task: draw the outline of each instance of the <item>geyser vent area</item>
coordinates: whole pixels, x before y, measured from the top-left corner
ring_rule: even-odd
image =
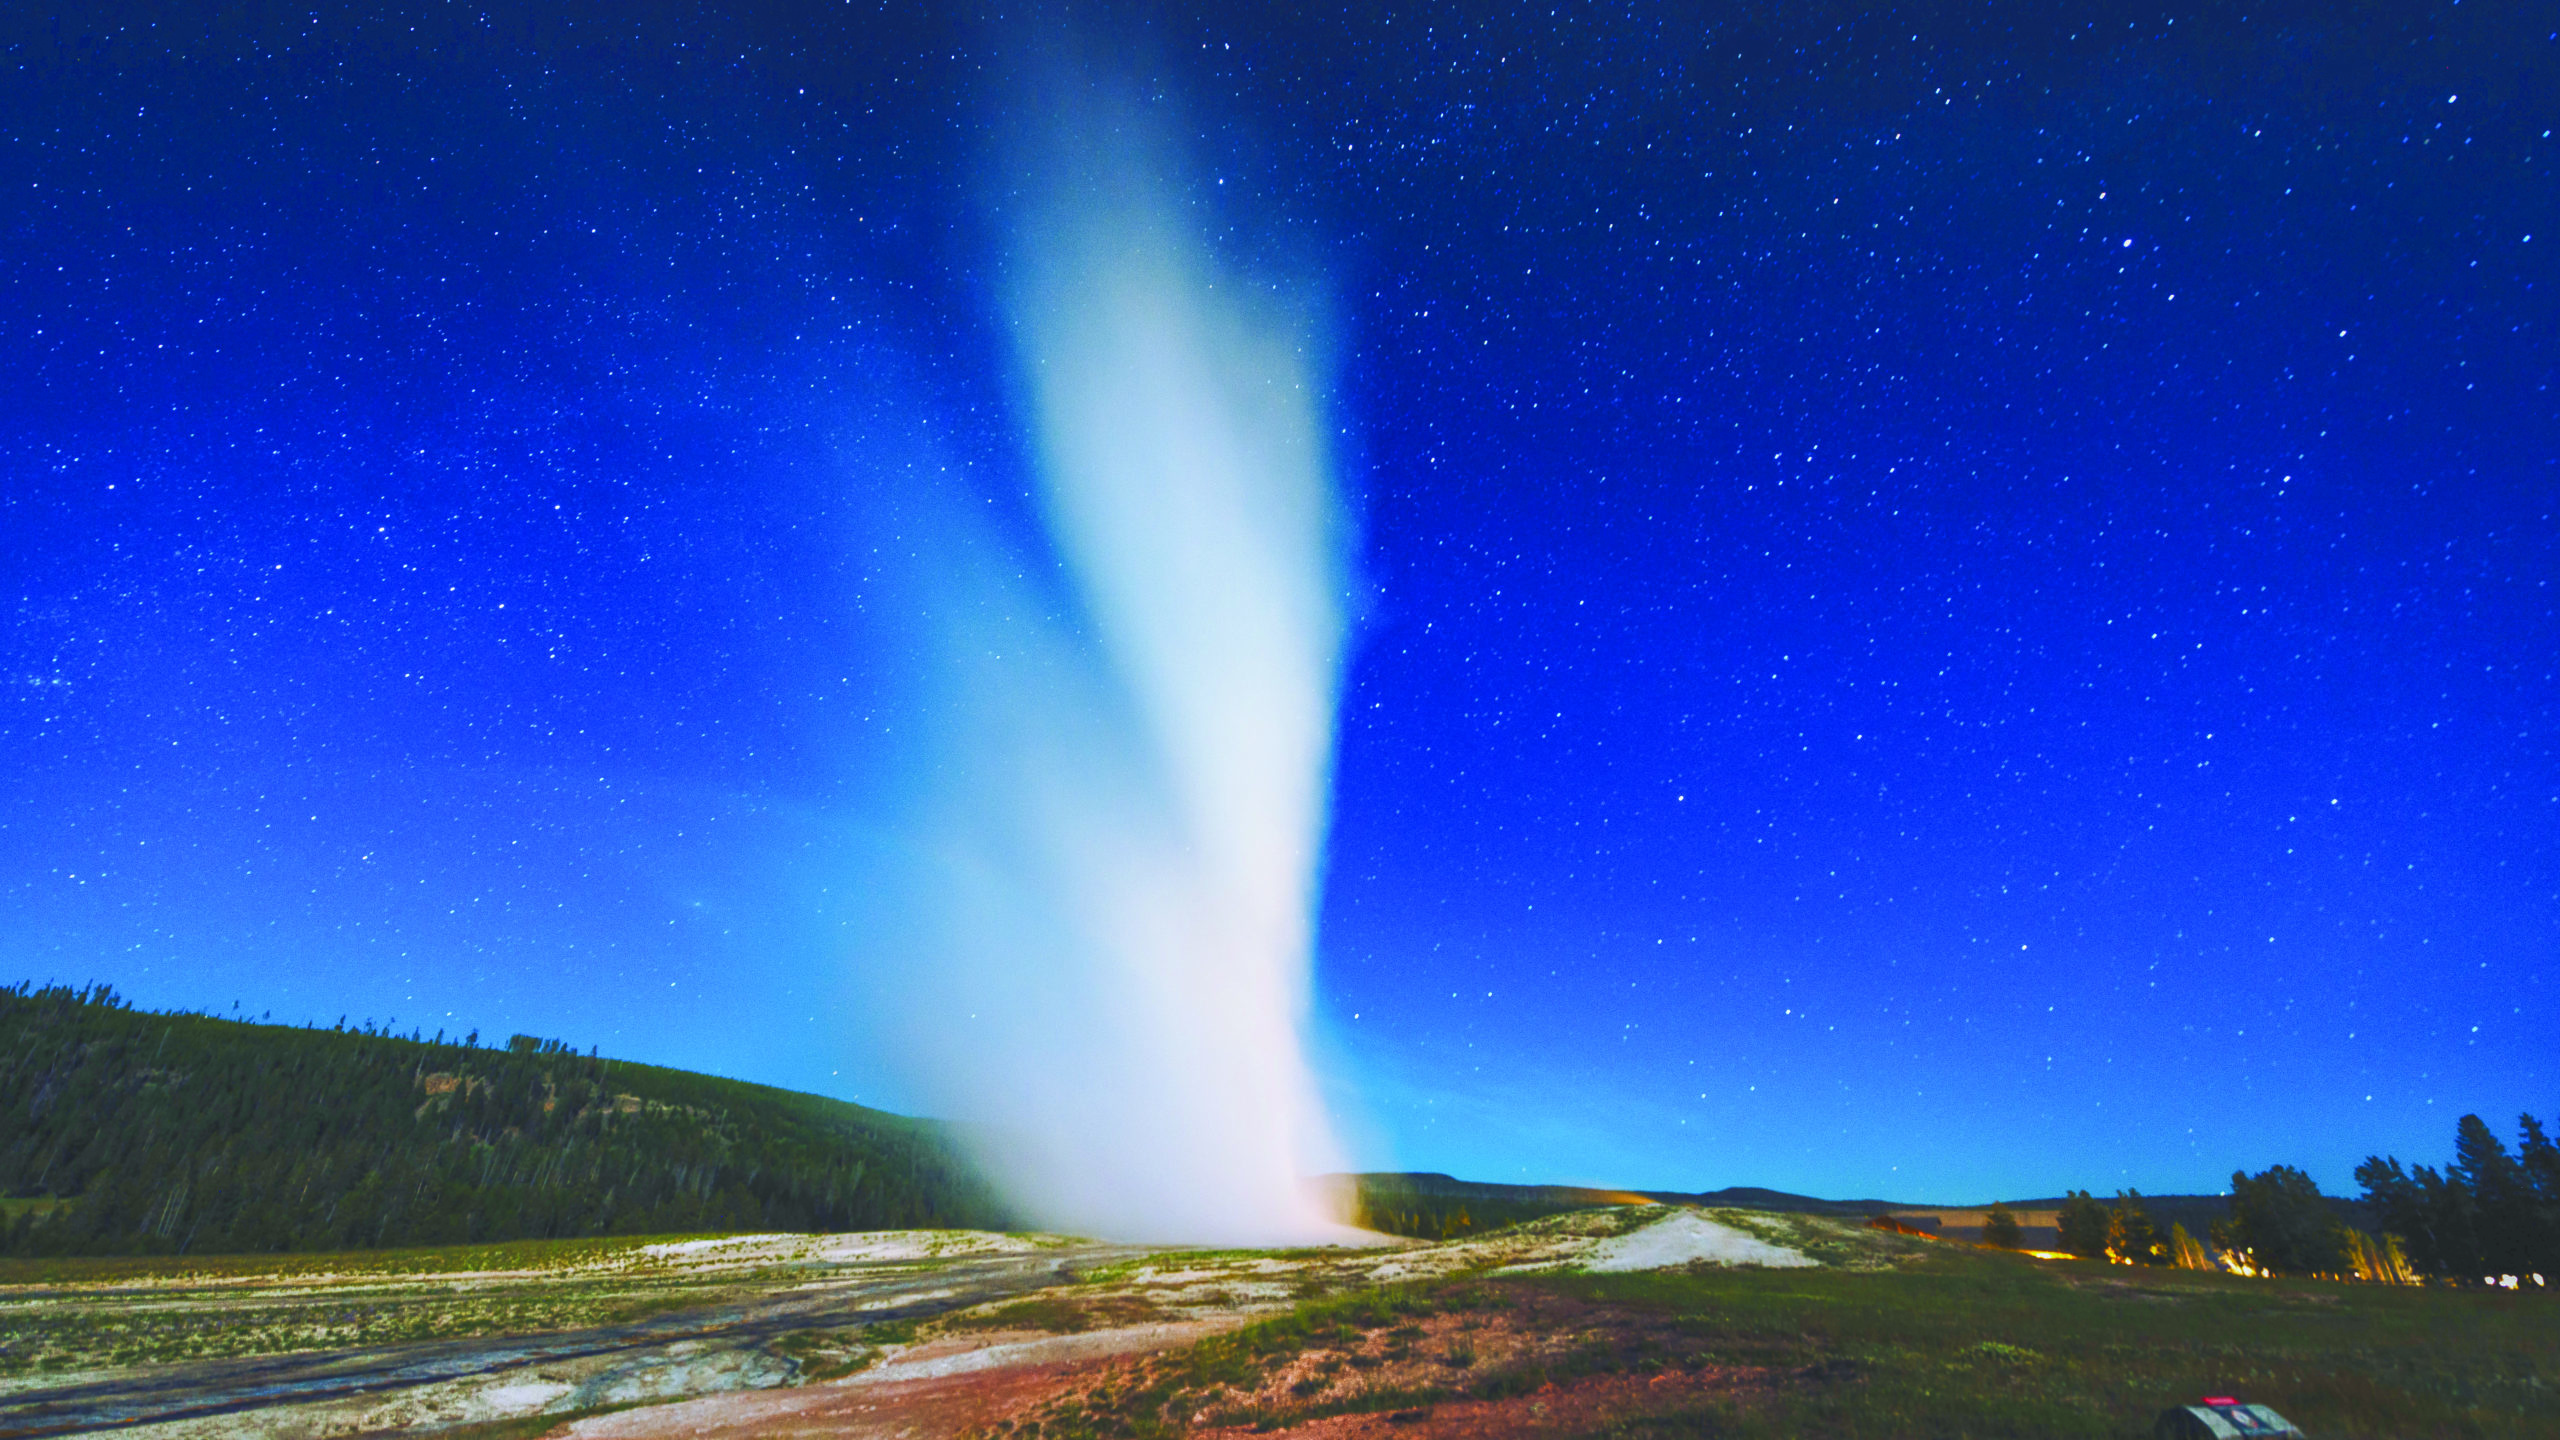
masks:
[[[1333,489],[1307,315],[1222,267],[1185,223],[1166,153],[1135,126],[1088,114],[1047,137],[1016,221],[1008,303],[1045,524],[1062,585],[980,523],[956,519],[917,580],[938,623],[930,759],[900,829],[901,860],[863,959],[884,1029],[929,1105],[964,1121],[983,1159],[1033,1219],[1078,1234],[1227,1243],[1293,1243],[1352,1236],[1308,1177],[1343,1168],[1307,1051],[1312,905],[1324,833],[1343,637],[1344,516]]]

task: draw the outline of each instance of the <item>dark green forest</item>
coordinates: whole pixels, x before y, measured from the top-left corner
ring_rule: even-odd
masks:
[[[2519,1116],[2517,1145],[2512,1151],[2478,1115],[2463,1115],[2456,1126],[2453,1161],[2442,1168],[2371,1156],[2354,1172],[2365,1193],[2360,1202],[2325,1196],[2309,1174],[2287,1165],[2233,1174],[2224,1213],[2199,1226],[2215,1249],[2242,1258],[2255,1273],[2345,1276],[2407,1283],[2422,1278],[2543,1288],[2560,1279],[2560,1150],[2535,1116]],[[2152,1265],[2205,1265],[2205,1253],[2179,1224],[2156,1212],[2182,1209],[2186,1220],[2204,1220],[2193,1211],[2202,1197],[2176,1197],[2166,1204],[2127,1189],[2112,1206],[2083,1191],[2067,1192],[2058,1214],[2059,1244],[2072,1254]]]
[[[134,1009],[109,988],[24,987],[0,988],[0,1189],[11,1217],[0,1243],[6,1254],[241,1253],[391,1247],[521,1239],[751,1230],[823,1231],[930,1226],[1002,1227],[1007,1218],[992,1192],[932,1124],[845,1103],[742,1082],[578,1054],[561,1044],[518,1035],[505,1045],[384,1033],[374,1027],[297,1028]]]
[[[1375,1173],[1343,1177],[1350,1182],[1350,1223],[1379,1233],[1431,1240],[1457,1238],[1593,1204],[1609,1203],[1617,1197],[1584,1198],[1595,1193],[1537,1187],[1476,1184],[1433,1173]]]
[[[2535,1274],[2560,1283],[2560,1149],[2533,1115],[2520,1115],[2517,1148],[2511,1152],[2480,1116],[2464,1115],[2457,1124],[2453,1161],[2441,1169],[2423,1164],[2406,1167],[2395,1157],[2371,1157],[2354,1172],[2387,1230],[2401,1241],[2412,1264],[2421,1273],[2464,1278]]]

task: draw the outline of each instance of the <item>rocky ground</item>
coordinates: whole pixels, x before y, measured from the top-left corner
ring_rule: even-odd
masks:
[[[1274,1252],[1137,1249],[1055,1238],[936,1232],[843,1236],[750,1236],[584,1249],[559,1262],[425,1272],[369,1265],[244,1275],[173,1274],[0,1288],[0,1438],[117,1429],[165,1440],[251,1435],[287,1440],[388,1433],[488,1436],[1080,1435],[1137,1423],[1209,1432],[1298,1417],[1328,1433],[1578,1426],[1632,1385],[1730,1389],[1768,1383],[1748,1367],[1693,1367],[1641,1379],[1592,1359],[1595,1334],[1636,1334],[1621,1318],[1602,1325],[1556,1299],[1492,1305],[1467,1279],[1707,1265],[1878,1266],[1920,1243],[1805,1217],[1629,1206],[1577,1212],[1471,1240]],[[1192,1374],[1219,1345],[1257,1347],[1252,1365],[1207,1380]],[[1429,1305],[1375,1311],[1376,1296],[1443,1295]],[[1316,1340],[1289,1327],[1347,1304]],[[1403,1397],[1437,1396],[1426,1415],[1401,1416]],[[1540,1383],[1506,1395],[1496,1377],[1534,1374]]]

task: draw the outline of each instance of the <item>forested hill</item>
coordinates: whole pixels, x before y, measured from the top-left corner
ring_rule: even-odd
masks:
[[[355,1029],[305,1029],[136,1010],[108,989],[0,988],[0,1194],[8,1197],[7,1253],[213,1253],[384,1247],[525,1238],[757,1229],[822,1230],[1004,1224],[999,1202],[932,1124],[771,1087],[594,1057],[521,1035],[504,1048]]]

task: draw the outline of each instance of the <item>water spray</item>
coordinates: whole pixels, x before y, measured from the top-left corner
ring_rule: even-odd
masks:
[[[963,1118],[983,1159],[1031,1216],[1056,1228],[1133,1238],[1283,1244],[1347,1234],[1307,1177],[1340,1168],[1340,1157],[1307,1055],[1312,915],[1324,835],[1344,626],[1341,601],[1346,525],[1332,486],[1309,313],[1221,265],[1186,219],[1166,150],[1124,112],[1087,110],[1038,145],[1015,220],[1007,304],[1044,525],[1064,584],[1045,597],[1002,546],[978,536],[936,560],[946,693],[936,712],[936,754],[908,831],[917,861],[882,953],[908,1067],[938,1109]]]

